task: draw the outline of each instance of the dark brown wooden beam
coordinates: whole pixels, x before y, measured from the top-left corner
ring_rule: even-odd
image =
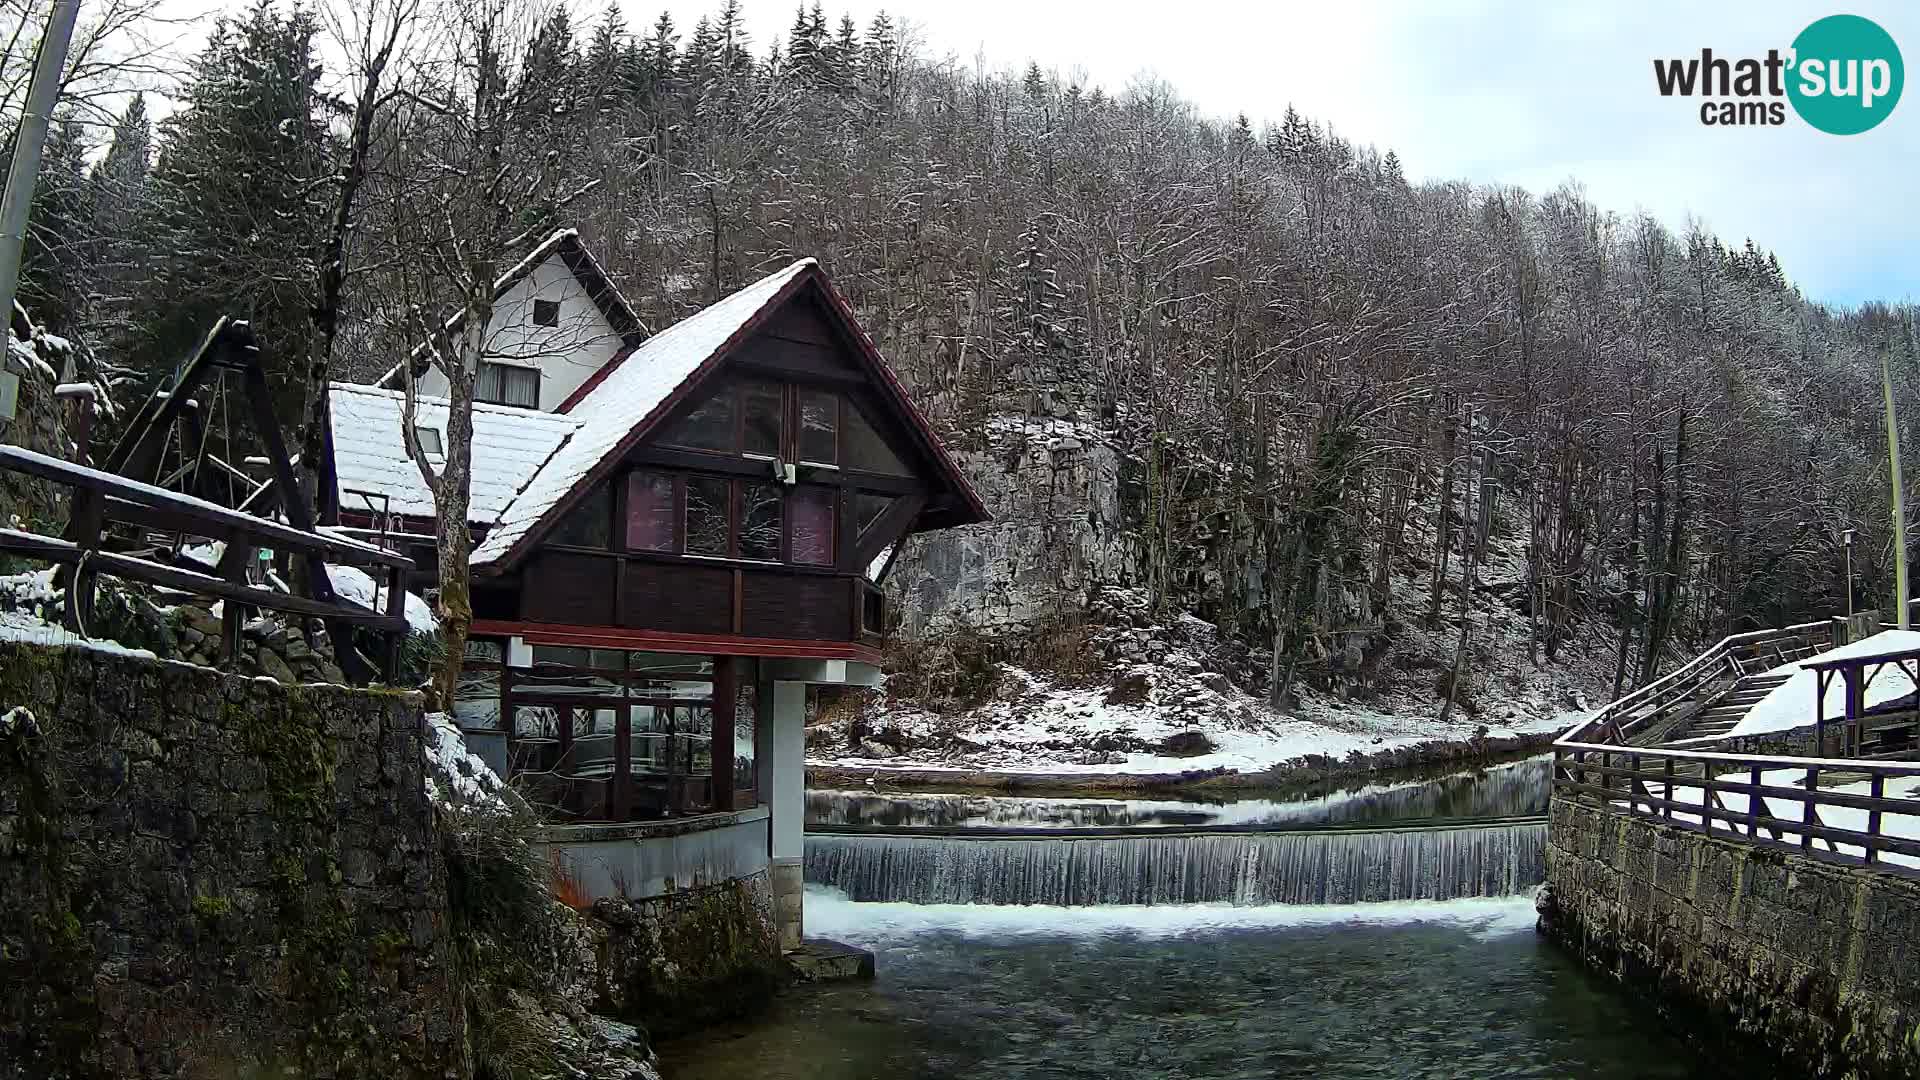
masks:
[[[323,534],[304,532],[266,519],[254,517],[172,491],[78,465],[15,446],[0,446],[0,467],[106,496],[108,520],[137,521],[129,508],[166,512],[169,522],[193,524],[191,528],[175,527],[171,531],[191,531],[194,535],[225,536],[236,530],[277,546],[314,552],[341,562],[411,567],[411,561],[402,555],[329,537]]]
[[[471,632],[474,636],[495,637],[518,636],[534,644],[622,649],[674,653],[804,659],[841,659],[878,664],[881,658],[878,649],[864,643],[839,640],[771,638],[724,634],[692,634],[623,628],[567,625],[515,620],[475,620]]]
[[[405,620],[375,613],[342,599],[329,603],[233,583],[219,578],[110,552],[94,551],[85,556],[90,569],[157,585],[212,596],[244,604],[328,618],[383,631],[405,633]],[[10,529],[0,529],[0,550],[15,551],[32,558],[67,565],[78,565],[83,551],[71,542]]]
[[[856,541],[853,570],[856,574],[889,546],[898,543],[905,535],[926,504],[926,497],[921,494],[909,494],[896,499]]]

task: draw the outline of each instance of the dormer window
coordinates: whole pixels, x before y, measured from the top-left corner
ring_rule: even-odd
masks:
[[[416,439],[423,453],[429,457],[444,458],[444,443],[440,429],[423,425],[416,425],[415,430]]]
[[[534,299],[532,306],[532,321],[534,325],[545,327],[555,327],[559,326],[560,305],[558,300]]]
[[[482,361],[479,366],[475,389],[475,401],[479,403],[538,409],[540,372],[535,368]]]

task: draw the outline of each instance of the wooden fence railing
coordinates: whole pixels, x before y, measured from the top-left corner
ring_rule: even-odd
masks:
[[[407,574],[414,564],[403,555],[350,538],[305,530],[224,507],[196,497],[13,446],[0,446],[0,470],[25,474],[74,489],[66,538],[0,528],[0,549],[66,567],[66,623],[83,632],[92,612],[96,577],[102,573],[223,600],[223,651],[231,663],[237,656],[244,608],[265,608],[326,621],[342,668],[352,677],[358,667],[347,628],[364,627],[382,636],[384,675],[394,678],[399,642],[408,629],[404,613]],[[217,566],[167,564],[108,548],[110,526],[117,524],[219,540],[225,545]],[[259,552],[278,548],[306,558],[308,597],[251,584],[245,570]],[[334,594],[326,574],[326,564],[367,567],[377,582],[384,574],[384,611],[376,611]]]
[[[1668,823],[1734,834],[1745,842],[1794,850],[1817,857],[1853,863],[1882,864],[1892,855],[1902,871],[1920,870],[1920,763],[1730,754],[1659,747],[1628,747],[1563,739],[1555,744],[1554,795]]]

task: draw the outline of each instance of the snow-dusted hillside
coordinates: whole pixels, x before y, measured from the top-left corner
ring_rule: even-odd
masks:
[[[1372,560],[1354,560],[1324,568],[1320,621],[1302,659],[1292,707],[1279,712],[1266,705],[1269,642],[1237,640],[1194,612],[1221,610],[1220,577],[1209,569],[1206,526],[1188,549],[1197,568],[1157,610],[1145,585],[1123,440],[1068,409],[1063,417],[1001,418],[988,428],[989,449],[960,455],[996,517],[991,525],[919,537],[888,585],[904,613],[889,692],[828,707],[808,738],[815,764],[1019,772],[1159,774],[1204,770],[1261,771],[1309,754],[1340,758],[1432,742],[1530,734],[1566,727],[1610,693],[1619,631],[1601,619],[1579,620],[1551,663],[1530,646],[1523,515],[1497,511],[1475,582],[1461,692],[1446,723],[1437,720],[1463,617],[1452,587],[1435,622],[1427,624],[1437,499],[1408,516],[1384,601],[1364,577]],[[1463,559],[1456,549],[1449,572],[1456,587]],[[1462,488],[1451,511],[1457,523],[1468,492]]]

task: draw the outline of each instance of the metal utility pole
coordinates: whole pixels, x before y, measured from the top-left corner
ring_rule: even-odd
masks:
[[[0,319],[10,326],[31,202],[35,190],[44,143],[60,90],[60,79],[77,14],[78,0],[55,0],[37,55],[36,63],[6,179],[4,196],[0,196]]]
[[[1856,535],[1856,529],[1848,528],[1842,532],[1842,543],[1844,548],[1846,583],[1846,609],[1849,620],[1854,616],[1854,582],[1851,557]]]
[[[1910,627],[1907,553],[1905,531],[1903,486],[1898,435],[1888,355],[1889,349],[1883,346],[1880,354],[1882,371],[1892,495],[1891,499],[1895,572],[1897,627],[1905,631]]]

